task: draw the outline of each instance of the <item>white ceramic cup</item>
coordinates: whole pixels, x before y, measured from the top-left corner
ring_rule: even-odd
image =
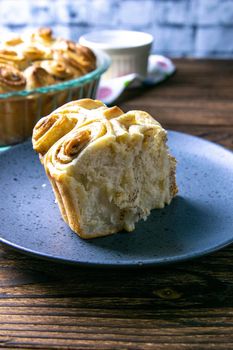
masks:
[[[80,37],[79,42],[83,45],[87,46],[94,50],[97,49],[104,51],[110,56],[112,63],[108,70],[102,78],[109,79],[133,73],[137,73],[144,77],[147,75],[148,58],[153,41],[153,36],[147,33],[134,31],[118,30],[102,30],[88,33]]]

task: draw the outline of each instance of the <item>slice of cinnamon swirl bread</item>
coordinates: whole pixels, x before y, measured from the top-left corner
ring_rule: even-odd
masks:
[[[44,167],[51,183],[63,217],[72,230],[76,232],[82,238],[90,238],[108,235],[124,230],[130,231],[134,230],[136,222],[142,218],[146,219],[152,209],[157,208],[163,208],[165,204],[169,204],[177,192],[175,173],[176,163],[175,158],[170,155],[166,143],[166,131],[148,113],[136,110],[125,113],[118,107],[108,108],[99,101],[85,99],[67,104],[60,108],[37,124],[34,129],[33,140],[34,149],[40,153],[43,158]]]

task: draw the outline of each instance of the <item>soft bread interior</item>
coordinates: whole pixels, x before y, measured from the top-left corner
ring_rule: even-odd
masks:
[[[157,208],[163,208],[165,204],[169,204],[174,194],[172,187],[174,180],[172,174],[175,167],[175,159],[169,156],[165,142],[166,134],[164,130],[154,128],[151,132],[148,128],[148,133],[128,135],[117,142],[115,138],[94,143],[87,148],[80,156],[78,160],[71,166],[66,188],[69,193],[70,203],[63,206],[68,208],[65,215],[71,228],[85,238],[90,238],[102,236],[123,230],[132,231],[135,227],[135,223],[142,218],[146,219],[152,209]]]

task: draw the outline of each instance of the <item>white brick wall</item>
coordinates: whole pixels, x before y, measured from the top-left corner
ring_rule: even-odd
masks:
[[[117,14],[116,14],[119,19],[119,24],[127,28],[134,28],[134,27],[138,28],[151,26],[154,22],[155,12],[155,1],[151,0],[138,1],[132,0],[125,0],[119,2],[119,6]]]
[[[191,3],[189,0],[179,0],[175,1],[169,0],[166,1],[162,0],[156,0],[158,1],[154,1],[155,5],[155,19],[157,23],[157,24],[162,25],[181,25],[179,26],[186,25],[192,23],[194,14],[194,11],[190,11],[190,7]]]
[[[0,33],[2,37],[10,31],[20,32],[26,29],[41,26],[51,26],[58,35],[77,40],[79,36],[86,32],[93,30],[112,28],[141,30],[152,33],[155,38],[153,50],[158,53],[162,53],[172,56],[217,57],[233,57],[233,0],[0,0]]]
[[[148,31],[154,36],[153,51],[157,53],[161,52],[169,55],[171,52],[173,56],[191,55],[193,51],[193,47],[194,43],[193,38],[193,29],[190,27],[182,27],[178,26],[170,27],[154,25],[153,30]]]
[[[12,26],[24,25],[28,23],[30,23],[30,8],[29,4],[27,0],[20,0],[22,1],[14,0],[4,1],[0,0],[0,18],[1,16],[0,23],[3,25],[8,25],[8,24]]]
[[[56,23],[59,24],[65,24],[68,26],[74,24],[79,25],[82,23],[89,21],[90,10],[87,4],[87,0],[77,0],[79,1],[65,0],[55,1],[47,0],[47,2],[51,6],[55,8],[56,14]]]
[[[88,23],[94,26],[98,25],[99,26],[105,26],[109,27],[114,28],[118,25],[118,16],[119,10],[114,1],[98,0],[92,0],[91,3],[91,9],[88,13]]]
[[[46,23],[47,25],[51,25],[55,23],[57,14],[56,11],[55,6],[48,6],[48,0],[41,0],[39,1],[31,0],[30,5],[29,7],[28,5],[28,1],[26,1],[27,5],[25,7],[29,8],[30,12],[29,17],[31,18],[24,23],[28,24],[38,26],[44,25]],[[19,5],[21,2],[21,0],[18,0]],[[20,16],[21,18],[21,14],[20,12]]]
[[[195,46],[195,52],[197,56],[206,56],[213,55],[219,53],[227,53],[231,54],[233,51],[233,27],[226,30],[222,27],[218,28],[200,28],[197,30]]]
[[[231,0],[198,0],[197,13],[197,21],[198,25],[202,26],[206,25],[207,26],[227,26],[225,25],[233,26],[233,1]]]

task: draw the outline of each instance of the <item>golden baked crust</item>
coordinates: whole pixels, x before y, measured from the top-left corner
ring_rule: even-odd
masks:
[[[53,37],[51,28],[40,28],[40,29],[32,33],[16,37],[1,43],[0,48],[0,64],[7,64],[19,70],[24,76],[26,80],[26,85],[30,87],[34,85],[31,81],[32,77],[27,74],[28,70],[28,67],[41,67],[54,78],[54,83],[72,79],[72,78],[79,77],[95,69],[96,67],[96,58],[93,52],[88,48],[75,43],[76,42]],[[0,88],[2,93],[4,93],[5,86],[0,80]],[[52,84],[45,79],[44,78],[44,86]],[[9,92],[7,88],[5,92]]]
[[[16,91],[24,89],[26,86],[26,80],[23,74],[16,68],[8,64],[0,63],[0,93],[8,92],[12,91]]]
[[[157,121],[145,112],[136,110],[125,113],[117,106],[110,108],[106,107],[100,100],[83,99],[66,104],[38,122],[34,129],[33,136],[33,147],[40,155],[48,177],[51,183],[62,215],[67,224],[81,237],[87,239],[112,234],[124,229],[131,232],[140,218],[146,219],[152,209],[164,207],[165,204],[169,204],[178,191],[175,178],[176,162],[175,158],[170,155],[166,143],[166,132]]]
[[[27,83],[26,88],[29,90],[37,88],[44,86],[51,85],[56,83],[56,81],[53,75],[43,68],[39,66],[29,66],[24,72],[24,76],[26,79]]]

